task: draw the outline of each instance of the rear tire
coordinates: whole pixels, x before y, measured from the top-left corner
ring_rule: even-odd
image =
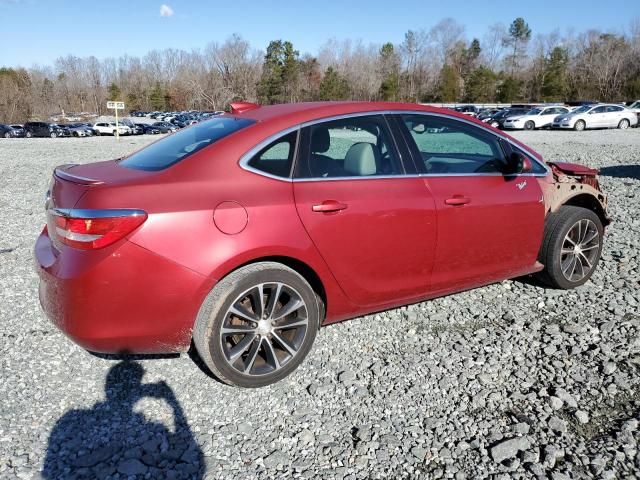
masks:
[[[263,262],[242,267],[221,280],[208,295],[200,309],[193,332],[193,339],[198,354],[214,375],[223,382],[240,387],[253,388],[269,385],[283,379],[295,370],[310,351],[320,323],[320,308],[315,293],[309,284],[300,274],[286,266],[275,262]]]
[[[534,122],[530,120],[525,123],[524,128],[526,130],[534,130],[535,128],[535,124]]]
[[[563,206],[557,212],[549,214],[546,220],[543,241],[538,259],[546,268],[538,274],[538,278],[543,282],[555,288],[566,289],[575,288],[587,282],[595,270],[601,255],[604,230],[601,220],[593,211],[585,208],[573,206]]]
[[[581,120],[579,120],[575,123],[574,128],[574,130],[578,131],[582,131],[585,130],[586,126],[586,125],[585,121]]]
[[[627,119],[621,119],[618,125],[619,130],[620,129],[625,129],[629,128],[630,124],[629,120]]]

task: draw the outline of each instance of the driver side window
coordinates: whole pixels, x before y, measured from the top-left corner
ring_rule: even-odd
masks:
[[[429,174],[459,174],[490,173],[501,174],[506,164],[502,150],[497,139],[477,128],[459,121],[434,116],[403,114],[401,119],[410,134],[421,157],[423,164],[423,172]]]

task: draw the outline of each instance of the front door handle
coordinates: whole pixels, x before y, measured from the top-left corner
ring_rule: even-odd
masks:
[[[461,206],[467,204],[471,202],[471,198],[465,197],[461,195],[454,195],[453,197],[445,200],[445,204],[453,206]]]
[[[320,204],[312,206],[312,211],[317,212],[327,213],[340,211],[345,209],[349,206],[334,200],[326,200]]]

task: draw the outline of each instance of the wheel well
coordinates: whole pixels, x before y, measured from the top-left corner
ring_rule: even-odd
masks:
[[[321,314],[320,324],[323,322],[327,306],[327,297],[325,288],[320,278],[314,270],[305,263],[292,257],[280,256],[268,256],[254,259],[239,266],[234,270],[251,264],[270,261],[280,263],[294,270],[305,278],[322,302],[320,306]]]
[[[604,227],[611,223],[600,201],[592,195],[588,194],[581,194],[576,196],[572,197],[566,201],[563,205],[568,205],[580,207],[585,208],[591,210],[598,215]]]

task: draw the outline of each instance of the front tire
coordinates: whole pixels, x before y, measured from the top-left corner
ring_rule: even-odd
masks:
[[[5,132],[4,134],[4,138],[8,138],[7,139],[11,137],[11,136],[9,132]]]
[[[629,128],[630,124],[629,120],[627,119],[621,119],[618,125],[618,129],[625,129]]]
[[[574,129],[577,131],[581,131],[585,130],[586,126],[586,122],[583,120],[579,120],[575,122]]]
[[[525,123],[524,128],[526,130],[534,130],[535,128],[535,124],[534,122],[530,120]]]
[[[292,373],[304,359],[312,347],[320,322],[320,310],[315,292],[304,278],[294,270],[276,262],[265,262],[245,266],[233,272],[219,282],[206,298],[199,312],[193,334],[194,344],[201,358],[215,376],[223,382],[240,387],[253,388],[275,383]]]
[[[546,220],[543,241],[539,255],[539,261],[545,265],[545,269],[539,274],[539,279],[554,288],[567,289],[575,288],[587,282],[595,270],[601,255],[604,230],[601,220],[593,211],[585,208],[573,206],[563,206],[556,212],[550,214]]]
[[[56,138],[57,136],[56,132],[51,132],[50,134],[50,138]]]

